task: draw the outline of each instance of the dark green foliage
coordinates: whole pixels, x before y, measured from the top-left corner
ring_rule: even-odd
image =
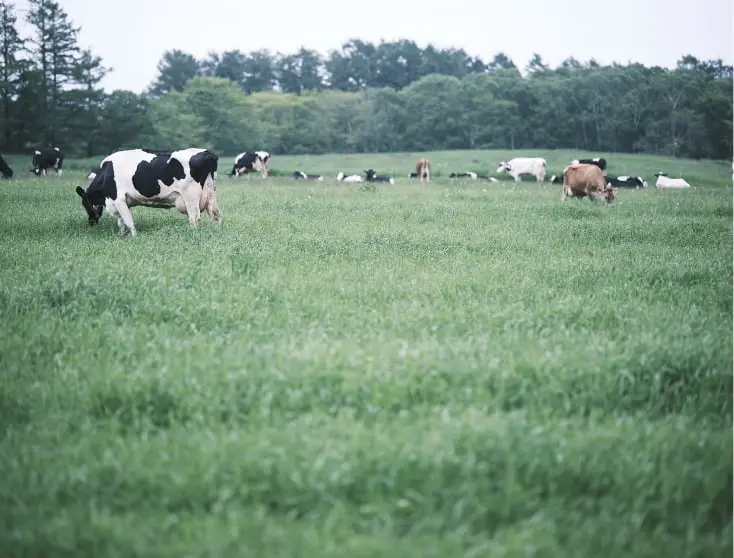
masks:
[[[367,153],[455,149],[577,149],[603,155],[642,152],[693,158],[729,159],[732,152],[732,68],[717,60],[700,60],[684,54],[674,70],[638,64],[601,66],[593,60],[583,63],[571,58],[552,69],[537,52],[525,66],[523,76],[509,56],[500,52],[487,62],[471,56],[462,49],[421,48],[408,39],[374,44],[353,38],[324,57],[304,46],[294,53],[275,53],[268,50],[211,52],[202,61],[179,49],[166,51],[158,63],[158,72],[146,92],[115,91],[105,95],[98,85],[108,70],[100,59],[77,45],[78,31],[55,0],[31,0],[27,20],[32,30],[30,38],[18,36],[13,4],[0,0],[0,44],[3,48],[0,127],[0,152],[25,153],[40,145],[58,144],[69,155],[99,157],[121,148],[144,146],[165,149],[184,146],[204,146],[225,155],[261,148],[276,154]]]

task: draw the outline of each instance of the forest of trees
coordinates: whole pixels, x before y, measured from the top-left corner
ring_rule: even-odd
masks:
[[[55,0],[28,0],[29,10],[23,17],[31,31],[27,38],[18,33],[19,16],[12,2],[0,0],[0,81],[0,153],[27,153],[39,146],[59,146],[70,156],[101,156],[121,148],[142,146],[161,149],[201,146],[227,156],[243,150],[265,149],[273,153],[371,152],[495,148],[573,148],[599,152],[646,152],[698,158],[728,158],[732,156],[732,67],[719,60],[702,60],[683,54],[674,70],[637,64],[604,66],[571,58],[551,69],[537,53],[523,69],[502,52],[487,62],[458,49],[421,48],[409,40],[376,44],[352,39],[325,57],[305,48],[289,55],[267,51],[210,53],[203,61],[177,49],[165,52],[158,64],[158,75],[143,94],[120,89],[107,93],[99,85],[109,70],[95,53],[78,46],[78,29]]]

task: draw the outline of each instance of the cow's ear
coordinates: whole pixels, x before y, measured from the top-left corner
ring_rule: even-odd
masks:
[[[79,186],[77,186],[75,192],[83,199],[85,198],[85,193],[83,189]]]

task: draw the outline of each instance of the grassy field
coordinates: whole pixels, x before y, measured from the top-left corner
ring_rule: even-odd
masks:
[[[205,215],[197,231],[176,211],[134,208],[138,238],[121,237],[109,215],[92,229],[75,191],[93,161],[68,161],[65,176],[0,182],[0,261],[0,423],[0,557],[439,557],[715,557],[732,555],[732,187],[728,163],[607,154],[610,174],[642,175],[652,186],[657,169],[686,177],[694,186],[685,191],[620,190],[612,208],[578,199],[561,203],[559,186],[435,180],[428,186],[407,179],[417,154],[273,157],[274,173],[323,172],[330,178],[314,185],[281,178],[230,180],[231,157],[222,157],[218,189],[224,224],[216,229]],[[493,172],[507,152],[428,153],[436,176],[466,170]],[[337,171],[358,172],[370,167],[396,175],[398,184],[369,190],[333,182]],[[554,172],[582,152],[539,151]],[[10,157],[20,177],[28,161]]]

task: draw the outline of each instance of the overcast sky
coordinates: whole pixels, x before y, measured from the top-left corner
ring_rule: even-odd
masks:
[[[102,82],[106,90],[125,89],[141,92],[155,77],[157,64],[164,50],[181,49],[201,59],[209,52],[236,49],[246,52],[266,48],[274,52],[293,53],[303,46],[325,54],[353,37],[372,42],[411,39],[424,48],[429,42],[439,47],[462,48],[488,62],[499,51],[507,53],[522,70],[536,51],[553,67],[571,55],[582,62],[594,57],[599,63],[630,62],[671,67],[687,52],[701,59],[721,59],[732,65],[732,0],[620,0],[596,2],[577,0],[509,0],[500,2],[471,0],[372,0],[361,3],[350,0],[272,0],[260,3],[235,0],[59,0],[75,25],[81,26],[80,45],[89,48],[114,70]],[[14,0],[21,19],[27,8],[27,0]],[[28,35],[27,25],[20,25],[21,34]]]

